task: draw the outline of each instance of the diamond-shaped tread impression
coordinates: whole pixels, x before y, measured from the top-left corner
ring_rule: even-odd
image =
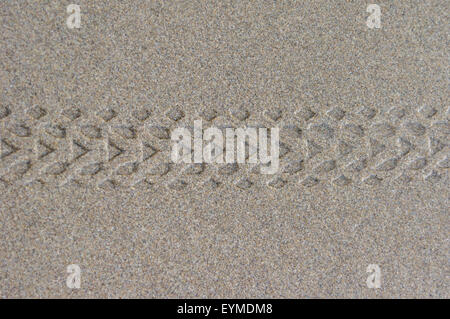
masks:
[[[149,159],[158,152],[158,150],[149,144],[144,142],[142,144],[142,151],[143,155],[142,156],[142,160],[145,161]]]
[[[94,163],[84,166],[80,171],[80,173],[82,176],[91,175],[91,176],[95,175],[100,172],[103,168],[103,163]]]
[[[266,184],[269,186],[273,188],[279,189],[283,187],[286,183],[283,179],[279,177],[275,177],[275,178],[271,180]]]
[[[80,158],[86,154],[91,150],[81,144],[82,143],[74,140],[72,142],[72,156],[73,160],[76,160]]]
[[[336,108],[333,108],[327,112],[327,115],[333,119],[338,121],[343,119],[345,115],[345,111],[338,107],[334,107]]]
[[[28,110],[28,115],[32,118],[36,120],[38,120],[47,115],[47,111],[44,109],[38,106],[36,106]]]
[[[35,147],[35,152],[38,159],[42,159],[50,154],[56,150],[41,140],[38,140]]]
[[[109,139],[107,148],[108,150],[108,161],[112,161],[113,160],[117,157],[124,153],[124,150],[119,147],[113,142],[110,140]]]
[[[106,122],[108,122],[115,118],[117,114],[116,111],[110,108],[105,108],[97,113],[97,115],[101,118]]]
[[[31,129],[27,126],[24,124],[16,124],[9,127],[9,131],[15,135],[19,137],[27,137],[31,136]]]
[[[0,105],[0,120],[5,118],[11,114],[11,111],[9,107],[5,105]]]
[[[65,117],[73,121],[81,116],[81,110],[78,108],[71,108],[64,110],[62,113]]]
[[[445,146],[445,144],[438,139],[436,138],[430,137],[429,140],[429,147],[430,155],[434,155],[442,150]]]
[[[84,125],[81,127],[81,131],[83,135],[89,138],[94,139],[100,139],[102,136],[102,129],[94,125]]]
[[[20,149],[19,148],[14,146],[11,142],[6,141],[5,139],[1,139],[0,142],[0,159],[3,159],[16,152]]]

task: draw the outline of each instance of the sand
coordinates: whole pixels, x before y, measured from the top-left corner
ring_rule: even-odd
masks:
[[[448,106],[448,1],[378,1],[382,13],[380,30],[366,27],[366,1],[75,1],[81,7],[81,29],[68,29],[66,8],[72,1],[58,1],[3,1],[0,5],[0,126],[1,148],[0,171],[0,297],[5,298],[412,298],[448,298],[449,251]],[[248,126],[280,127],[280,173],[265,176],[250,165],[190,165],[170,163],[170,132],[177,127],[191,127],[196,119],[202,119],[205,127]],[[66,267],[76,263],[81,270],[81,289],[68,289]],[[380,265],[381,288],[369,289],[366,284],[368,264]]]

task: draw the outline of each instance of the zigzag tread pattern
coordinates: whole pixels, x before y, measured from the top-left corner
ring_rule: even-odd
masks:
[[[164,186],[174,190],[183,190],[189,185],[201,185],[211,188],[227,185],[244,190],[257,186],[280,189],[290,184],[300,187],[311,187],[330,182],[338,188],[357,183],[367,187],[389,183],[407,184],[413,180],[435,183],[447,177],[449,164],[448,139],[450,129],[447,112],[439,107],[425,106],[414,109],[396,106],[383,113],[372,107],[361,106],[350,112],[337,107],[332,107],[323,113],[308,107],[301,107],[293,116],[280,108],[269,109],[260,114],[245,108],[234,108],[223,114],[213,109],[205,109],[194,115],[188,116],[177,106],[159,114],[154,110],[144,107],[128,113],[121,113],[119,109],[107,108],[96,111],[86,112],[76,107],[51,114],[41,107],[35,106],[20,114],[13,114],[11,106],[0,105],[0,186],[7,187],[14,184],[27,185],[35,184],[56,187],[68,184],[112,190],[123,188],[156,188]],[[262,175],[258,164],[175,164],[170,162],[171,143],[170,132],[177,127],[185,127],[191,130],[195,119],[202,119],[204,129],[211,126],[222,128],[233,127],[280,127],[280,173],[273,175]]]

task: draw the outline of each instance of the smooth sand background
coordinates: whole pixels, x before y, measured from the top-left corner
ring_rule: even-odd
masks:
[[[94,298],[218,298],[297,298],[310,297],[391,298],[395,297],[448,298],[448,232],[448,52],[448,1],[377,1],[382,9],[382,29],[370,31],[365,24],[367,1],[77,1],[82,11],[81,30],[69,30],[66,25],[68,1],[3,1],[0,5],[0,46],[1,130],[2,136],[21,150],[1,159],[0,208],[0,295],[4,298]],[[148,127],[190,125],[205,110],[215,109],[217,117],[207,125],[277,125],[284,128],[282,142],[290,148],[281,165],[304,159],[304,168],[298,172],[279,174],[285,184],[268,184],[274,177],[255,174],[246,166],[228,176],[209,166],[198,174],[187,174],[184,167],[172,167],[167,174],[157,169],[169,161],[169,142],[147,133]],[[62,187],[46,167],[69,158],[73,138],[85,140],[92,149],[101,150],[106,136],[110,136],[131,154],[117,160],[85,184],[68,183]],[[131,159],[140,140],[145,140],[161,151],[144,165],[157,170],[143,186],[134,183],[148,176],[146,171],[132,172],[127,176],[118,176],[116,169]],[[66,288],[66,266],[77,263],[82,269],[81,290]],[[366,266],[378,263],[382,273],[382,289],[366,288]],[[103,158],[100,151],[74,161],[66,176],[79,176],[78,170]],[[86,122],[101,128],[102,139],[89,139],[75,128]],[[109,130],[113,127],[131,124],[137,131],[136,139],[125,140]],[[36,158],[36,141],[47,138],[57,151],[42,158]],[[61,140],[46,133],[47,123],[60,123],[69,133]],[[346,168],[361,156],[368,156],[367,167],[356,173]],[[96,114],[111,106],[118,114],[108,124]],[[406,137],[415,147],[400,157],[399,137]],[[387,146],[380,154],[371,155],[371,137]],[[30,120],[30,109],[37,107],[47,110],[45,117]],[[340,155],[340,141],[347,141],[355,147],[351,154]],[[22,159],[31,158],[31,169],[25,173],[15,168]],[[338,167],[328,172],[316,166],[334,158]],[[10,126],[21,123],[31,131],[18,137]],[[337,120],[326,114],[335,107],[345,111],[345,117]],[[323,151],[312,157],[308,144],[313,139]],[[144,121],[137,120],[134,112],[149,109],[150,115]],[[61,112],[77,108],[82,114],[74,120]],[[413,168],[410,164],[420,157],[427,159],[425,167]],[[277,108],[282,116],[274,121],[264,113]],[[430,138],[436,138],[444,145],[435,152],[430,145]],[[166,112],[180,110],[184,116],[175,122]],[[27,176],[39,180],[25,187],[21,181]],[[396,158],[394,167],[382,168],[384,161]],[[117,182],[117,187],[101,183],[110,177]],[[339,183],[341,174],[351,182]],[[217,187],[207,181],[211,178],[220,183]],[[245,109],[250,117],[239,115]]]

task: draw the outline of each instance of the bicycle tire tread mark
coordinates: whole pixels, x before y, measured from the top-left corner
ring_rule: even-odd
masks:
[[[243,164],[203,165],[177,165],[170,163],[170,131],[177,126],[185,126],[192,129],[191,119],[178,107],[171,108],[163,114],[156,115],[148,108],[135,109],[130,115],[109,107],[97,112],[85,112],[78,108],[68,108],[56,114],[49,114],[46,109],[36,106],[26,111],[22,117],[14,116],[10,105],[0,105],[0,185],[20,184],[25,185],[37,183],[54,187],[69,183],[113,189],[132,187],[154,187],[163,185],[175,190],[181,190],[192,184],[216,188],[223,184],[233,185],[244,190],[257,186],[280,189],[290,184],[308,188],[327,182],[341,188],[356,182],[367,186],[393,182],[408,183],[415,179],[432,183],[437,182],[448,174],[448,137],[450,130],[447,113],[437,107],[423,106],[409,112],[403,107],[392,107],[389,111],[382,113],[371,107],[361,107],[352,112],[336,107],[320,112],[308,107],[301,108],[292,116],[288,116],[279,108],[267,109],[261,114],[253,114],[246,109],[235,108],[224,114],[206,108],[195,115],[203,119],[205,126],[216,126],[220,128],[253,126],[260,127],[279,126],[281,135],[280,148],[280,172],[274,176],[260,174],[258,165]]]

